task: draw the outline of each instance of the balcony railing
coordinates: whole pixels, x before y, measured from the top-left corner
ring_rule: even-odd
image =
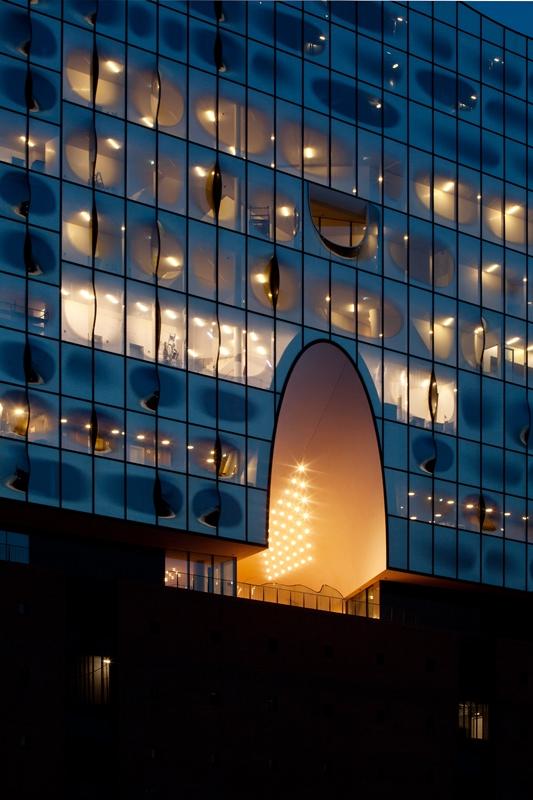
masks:
[[[345,602],[343,598],[282,587],[263,585],[258,585],[236,582],[236,596],[240,598],[293,606],[321,611],[326,611],[336,613],[346,613]]]
[[[178,588],[240,598],[250,600],[277,604],[333,613],[345,614],[376,619],[380,618],[379,603],[363,603],[358,600],[351,599],[347,600],[341,597],[304,591],[285,587],[252,584],[239,581],[218,579],[208,576],[191,575],[188,580],[180,580],[181,575],[177,575],[175,582],[167,582],[166,586],[170,588]]]

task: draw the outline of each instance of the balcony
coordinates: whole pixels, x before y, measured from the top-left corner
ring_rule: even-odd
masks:
[[[186,575],[178,574],[175,582],[165,579],[166,587],[185,589],[257,601],[297,607],[326,612],[355,614],[355,610],[349,610],[347,602],[342,597],[272,585],[260,585],[196,575],[190,575],[188,582]]]
[[[376,619],[380,619],[379,586],[369,588],[348,599],[344,598],[337,592],[329,587],[325,587],[319,592],[306,591],[304,587],[291,587],[272,584],[256,584],[243,582],[236,579],[220,577],[220,571],[225,569],[232,563],[228,560],[223,561],[214,556],[214,571],[211,566],[211,556],[201,561],[194,558],[188,559],[188,567],[182,560],[181,569],[175,564],[170,564],[168,558],[165,574],[165,587],[200,592],[314,610]],[[202,570],[203,565],[208,567]]]

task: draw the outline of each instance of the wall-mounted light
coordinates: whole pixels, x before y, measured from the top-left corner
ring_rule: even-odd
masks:
[[[115,61],[111,60],[107,60],[105,63],[106,66],[109,71],[114,74],[120,74],[123,70],[123,65]]]
[[[22,143],[26,144],[26,140],[28,145],[29,148],[33,148],[35,146],[35,142],[29,138],[27,142],[26,137],[27,136],[22,135],[18,137],[20,138],[19,139]]]

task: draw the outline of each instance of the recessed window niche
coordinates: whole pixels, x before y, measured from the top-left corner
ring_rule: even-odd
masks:
[[[314,226],[324,245],[335,254],[345,258],[367,257],[373,254],[377,246],[378,227],[373,207],[367,202],[330,189],[325,188],[309,183],[308,188],[309,209]]]

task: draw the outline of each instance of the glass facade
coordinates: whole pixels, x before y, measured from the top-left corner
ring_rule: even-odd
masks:
[[[269,467],[274,425],[288,371],[305,346],[328,339],[351,356],[368,389],[381,440],[387,500],[388,567],[527,590],[533,586],[533,523],[530,439],[533,369],[533,302],[528,275],[530,260],[529,169],[533,162],[533,126],[529,126],[533,46],[527,39],[488,20],[461,3],[242,3],[58,0],[19,3],[2,0],[0,7],[0,497],[265,545]]]

